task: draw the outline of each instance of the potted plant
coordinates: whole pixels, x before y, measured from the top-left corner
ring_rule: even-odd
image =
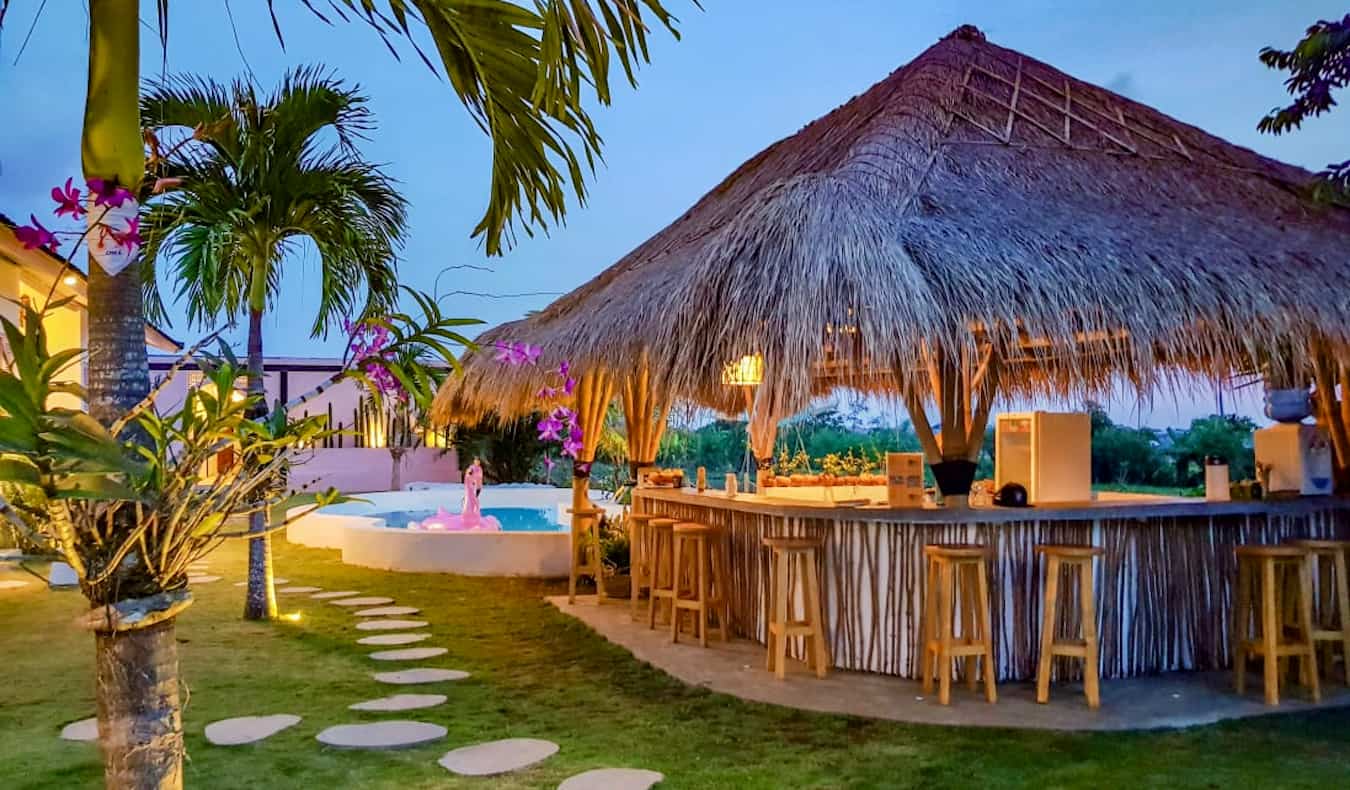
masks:
[[[631,591],[631,550],[627,520],[613,520],[602,518],[599,531],[601,561],[604,571],[603,579],[604,591],[607,596],[614,598],[629,598]]]
[[[1264,410],[1267,417],[1278,422],[1287,423],[1298,423],[1312,413],[1308,378],[1295,362],[1296,357],[1290,344],[1286,341],[1277,344],[1269,351],[1266,359],[1261,361],[1265,381]]]

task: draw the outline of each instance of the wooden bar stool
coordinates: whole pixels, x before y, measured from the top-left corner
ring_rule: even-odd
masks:
[[[780,679],[785,679],[788,639],[803,636],[807,664],[819,678],[825,677],[831,661],[825,635],[817,565],[817,552],[823,551],[823,538],[771,536],[763,538],[762,544],[770,550],[770,569],[768,593],[770,605],[767,626],[767,649],[766,668]],[[803,617],[799,620],[792,619],[792,604],[795,594],[790,583],[794,560],[797,564],[796,578],[801,587]]]
[[[1345,682],[1350,686],[1350,584],[1347,575],[1346,551],[1350,546],[1350,541],[1305,539],[1289,541],[1291,545],[1306,549],[1310,555],[1311,574],[1316,583],[1318,595],[1313,597],[1313,644],[1322,643],[1321,669],[1330,676],[1337,646],[1341,649]]]
[[[671,643],[678,642],[681,613],[689,610],[695,617],[694,632],[698,637],[701,646],[706,647],[709,617],[713,615],[721,641],[727,641],[727,627],[729,616],[729,597],[726,587],[729,580],[725,563],[724,532],[718,528],[696,522],[683,522],[673,525],[674,549],[672,565],[675,579],[672,600]]]
[[[632,617],[637,620],[640,616],[640,594],[643,587],[651,588],[652,583],[652,563],[653,555],[651,521],[659,517],[655,514],[633,510],[628,515],[630,550],[631,597]]]
[[[675,570],[672,564],[674,547],[673,527],[677,519],[659,516],[648,521],[649,541],[651,548],[651,577],[648,604],[648,621],[649,629],[654,629],[656,625],[659,602],[663,601],[673,605],[675,578]]]
[[[924,547],[928,573],[923,620],[921,631],[923,644],[922,667],[922,690],[931,693],[934,674],[938,676],[939,704],[950,704],[950,686],[955,659],[964,659],[967,683],[971,690],[975,690],[979,658],[983,658],[983,677],[986,701],[997,702],[997,696],[992,647],[987,568],[988,548],[983,545],[928,545]],[[954,634],[957,594],[961,595],[962,634]]]
[[[578,576],[588,575],[593,577],[596,587],[597,602],[602,602],[605,598],[603,578],[602,553],[600,548],[599,529],[600,518],[605,512],[602,508],[592,507],[569,508],[567,512],[573,516],[570,537],[571,559],[569,573],[568,604],[575,603]]]
[[[1102,548],[1091,546],[1059,545],[1036,545],[1035,553],[1046,558],[1043,620],[1037,678],[1037,703],[1048,703],[1051,671],[1054,656],[1065,656],[1082,658],[1084,662],[1083,683],[1088,706],[1096,710],[1100,705],[1099,682],[1099,649],[1096,618],[1093,567],[1094,559],[1105,554]],[[1081,638],[1064,641],[1056,640],[1060,571],[1066,566],[1071,570],[1077,570],[1079,579]]]
[[[1246,662],[1253,654],[1263,657],[1264,696],[1267,705],[1279,705],[1279,659],[1289,657],[1299,657],[1300,679],[1309,688],[1313,702],[1321,701],[1313,638],[1312,613],[1311,555],[1307,549],[1297,546],[1250,545],[1236,547],[1239,578],[1232,638],[1236,690],[1240,695],[1246,691]],[[1281,621],[1282,598],[1289,594],[1280,583],[1280,575],[1284,570],[1298,575],[1296,599],[1298,626],[1289,634]],[[1260,598],[1257,634],[1252,636],[1252,597],[1254,581]]]

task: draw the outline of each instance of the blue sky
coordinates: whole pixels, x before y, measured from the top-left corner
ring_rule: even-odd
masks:
[[[145,29],[143,73],[194,71],[226,81],[249,68],[269,88],[289,66],[320,63],[364,87],[381,127],[364,149],[369,159],[385,163],[411,202],[411,235],[400,266],[401,280],[421,289],[495,294],[498,298],[459,293],[444,302],[452,312],[497,323],[538,308],[591,277],[673,220],[744,160],[870,86],[961,23],[977,24],[991,39],[1269,156],[1314,169],[1350,156],[1350,108],[1309,122],[1301,132],[1276,138],[1256,134],[1256,120],[1285,98],[1280,77],[1256,61],[1262,45],[1290,46],[1317,18],[1340,18],[1346,5],[1334,0],[1057,0],[971,0],[919,3],[890,0],[704,0],[702,12],[685,0],[668,0],[681,20],[682,42],[657,32],[638,91],[617,90],[614,105],[597,112],[607,160],[594,176],[588,206],[571,208],[566,226],[521,241],[506,256],[489,260],[471,234],[487,195],[488,143],[446,86],[405,47],[402,63],[393,59],[363,24],[325,26],[294,0],[277,0],[287,48],[279,47],[262,0],[232,3],[237,47],[225,3],[179,0],[172,4],[169,46],[163,53],[152,30]],[[0,91],[10,115],[0,126],[0,211],[16,218],[48,210],[48,188],[79,171],[78,139],[82,110],[87,47],[85,5],[75,0],[48,2],[23,53],[18,52],[41,0],[13,0],[0,43]],[[287,262],[280,306],[266,319],[265,342],[270,354],[337,355],[342,339],[312,340],[307,335],[316,307],[317,264],[312,253]],[[1213,410],[1213,393],[1198,393],[1194,404],[1163,398],[1142,413],[1121,404],[1112,409],[1118,419],[1172,425]],[[179,318],[171,330],[184,338],[196,333]],[[461,263],[488,266],[491,270],[442,270]],[[142,15],[153,25],[153,3],[145,0]]]

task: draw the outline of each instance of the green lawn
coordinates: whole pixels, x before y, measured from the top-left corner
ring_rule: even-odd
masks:
[[[302,621],[260,625],[240,621],[243,546],[229,545],[209,561],[226,579],[200,588],[197,603],[179,621],[190,787],[253,788],[442,787],[551,788],[570,774],[601,766],[645,767],[667,774],[666,788],[1101,787],[1350,787],[1350,711],[1266,718],[1192,730],[1125,734],[1064,734],[927,727],[808,713],[749,703],[685,686],[640,663],[540,601],[557,583],[376,572],[342,566],[333,552],[302,549],[281,542],[277,545],[277,571],[297,583],[395,596],[399,603],[420,606],[436,637],[424,644],[448,646],[450,655],[423,663],[470,670],[473,678],[447,686],[447,705],[398,715],[441,723],[450,729],[445,744],[399,752],[363,753],[326,750],[312,736],[326,725],[391,717],[346,711],[348,703],[411,689],[376,685],[349,612],[305,596],[283,598],[283,611],[303,611]],[[0,785],[8,789],[98,787],[102,778],[94,745],[59,741],[60,725],[92,714],[92,638],[69,624],[83,606],[78,594],[31,589],[0,593],[0,661],[7,681],[0,695]],[[528,772],[493,780],[456,778],[434,763],[451,746],[511,736],[541,736],[561,743],[561,753]],[[286,712],[304,715],[302,724],[257,745],[227,749],[209,746],[201,735],[204,725],[221,717]]]

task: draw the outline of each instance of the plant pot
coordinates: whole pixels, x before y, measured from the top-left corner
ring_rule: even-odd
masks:
[[[605,595],[614,598],[629,598],[631,594],[631,575],[627,573],[602,577]]]
[[[1294,389],[1272,389],[1268,388],[1265,392],[1264,401],[1265,405],[1264,410],[1267,417],[1277,422],[1286,423],[1299,423],[1312,413],[1310,394],[1306,388]]]

